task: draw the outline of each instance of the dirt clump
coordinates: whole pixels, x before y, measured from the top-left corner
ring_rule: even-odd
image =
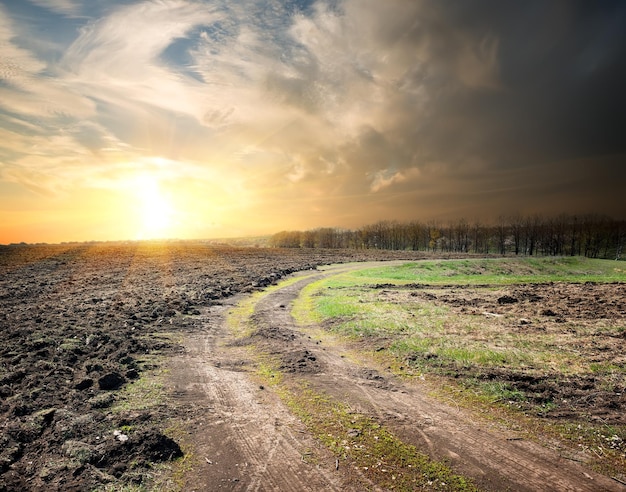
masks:
[[[282,371],[290,373],[317,373],[321,371],[322,367],[316,356],[306,349],[300,349],[281,354],[282,358],[282,362],[279,368]]]

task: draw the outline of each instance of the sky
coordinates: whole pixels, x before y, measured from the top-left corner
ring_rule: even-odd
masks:
[[[484,1],[454,0],[0,0],[0,243],[135,239],[237,237],[325,227],[355,228],[382,220],[450,221],[460,219],[487,222],[508,215],[606,214],[617,219],[626,217],[626,2],[571,0]]]

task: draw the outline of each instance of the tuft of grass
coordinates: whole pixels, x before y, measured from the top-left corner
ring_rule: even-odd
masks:
[[[108,484],[102,488],[96,489],[102,492],[150,492],[146,485],[140,484],[125,484],[115,483],[113,484]]]
[[[525,392],[516,389],[506,382],[496,381],[481,381],[474,379],[465,381],[464,386],[473,390],[477,390],[479,395],[487,401],[492,403],[499,402],[505,402],[512,403],[526,400]]]
[[[183,452],[183,456],[178,458],[171,463],[160,464],[162,472],[158,474],[155,481],[155,490],[180,491],[184,491],[186,486],[186,478],[189,472],[200,464],[200,460],[194,450],[190,433],[184,425],[180,422],[175,422],[167,427],[164,431],[164,434],[179,443]]]
[[[125,385],[117,394],[117,399],[115,405],[110,408],[114,412],[148,410],[163,405],[166,400],[166,394],[164,384],[164,378],[168,370],[159,367],[158,363],[162,358],[159,356],[147,356],[144,361],[144,365],[150,365],[151,369],[142,371],[140,378]]]
[[[80,347],[84,342],[80,339],[75,337],[73,338],[69,338],[65,339],[62,343],[57,346],[57,351],[62,352],[68,352]]]

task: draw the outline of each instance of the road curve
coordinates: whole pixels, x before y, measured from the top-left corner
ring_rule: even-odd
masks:
[[[288,362],[301,353],[312,354],[315,364],[295,366],[288,376],[305,380],[315,388],[374,418],[404,441],[413,444],[436,459],[445,459],[457,473],[470,477],[484,490],[614,492],[625,492],[626,487],[612,479],[596,473],[536,443],[520,439],[514,432],[503,430],[467,411],[427,396],[428,389],[421,382],[402,380],[363,359],[357,364],[345,356],[348,349],[340,343],[322,344],[310,336],[311,330],[296,325],[291,315],[290,305],[305,286],[314,281],[352,269],[376,266],[382,263],[337,265],[313,272],[298,272],[300,280],[272,290],[259,298],[251,317],[259,336],[264,336],[273,353]],[[227,304],[210,308],[205,313],[204,331],[190,335],[185,342],[187,352],[173,361],[171,374],[172,390],[182,405],[190,408],[189,422],[194,428],[194,445],[204,457],[188,478],[186,490],[221,489],[240,490],[363,490],[364,486],[377,490],[354,471],[336,469],[334,458],[306,433],[303,426],[270,391],[260,388],[247,371],[255,366],[254,355],[237,344],[224,322],[225,315],[238,299],[234,299]]]

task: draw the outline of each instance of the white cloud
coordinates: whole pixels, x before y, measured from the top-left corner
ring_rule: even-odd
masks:
[[[81,7],[80,3],[75,0],[28,0],[32,3],[36,5],[50,10],[56,12],[67,15],[77,15],[80,13]]]
[[[371,175],[371,181],[370,190],[375,193],[392,186],[401,183],[414,180],[421,176],[421,172],[419,168],[412,167],[402,171],[394,171],[387,169],[377,171]]]
[[[67,50],[61,64],[67,72],[62,76],[94,98],[103,98],[112,103],[127,104],[144,103],[170,111],[188,114],[201,120],[202,84],[170,67],[159,57],[174,40],[184,37],[194,26],[209,24],[219,19],[219,14],[205,4],[178,0],[155,2],[144,2],[118,8],[108,16],[84,28],[80,36]]]
[[[40,60],[31,52],[18,46],[14,40],[18,37],[15,28],[8,15],[0,5],[0,45],[2,52],[0,59],[0,78],[7,86],[0,89],[0,106],[15,114],[47,118],[53,118],[57,116],[71,116],[79,118],[86,118],[94,115],[94,105],[91,101],[79,94],[69,85],[62,80],[50,77],[43,72],[48,68],[48,64]]]
[[[1,50],[0,63],[0,80],[13,87],[23,87],[39,72],[46,68],[46,64],[42,62],[32,55],[28,50],[19,47],[13,42],[16,36],[15,27],[11,21],[7,11],[0,4],[0,46]]]

